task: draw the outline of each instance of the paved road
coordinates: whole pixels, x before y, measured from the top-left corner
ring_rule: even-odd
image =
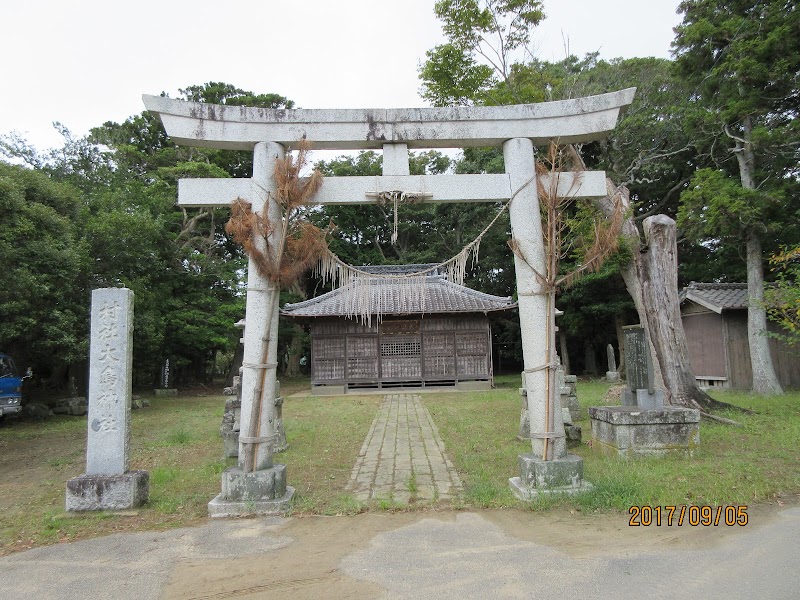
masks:
[[[412,496],[418,501],[446,500],[460,492],[462,485],[458,475],[445,453],[444,445],[430,414],[423,404],[418,394],[391,394],[385,396],[365,440],[351,475],[347,488],[359,500],[386,498],[401,503],[408,503]]]
[[[743,528],[628,528],[626,516],[617,515],[590,516],[509,510],[502,511],[423,513],[369,513],[352,517],[274,518],[211,521],[201,527],[154,533],[118,534],[93,540],[41,548],[0,558],[0,596],[7,600],[65,598],[119,599],[196,598],[373,598],[396,599],[575,598],[653,599],[668,598],[798,598],[800,589],[800,507],[751,517],[751,524]]]

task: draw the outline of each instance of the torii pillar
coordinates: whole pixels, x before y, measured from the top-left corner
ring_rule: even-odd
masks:
[[[313,200],[320,204],[372,204],[382,192],[397,191],[420,194],[434,202],[502,202],[511,199],[510,221],[517,248],[515,264],[523,345],[524,379],[530,413],[532,453],[520,456],[520,476],[509,480],[514,493],[523,500],[554,491],[571,493],[587,489],[581,458],[567,454],[559,396],[552,383],[553,364],[547,364],[547,334],[554,335],[553,313],[548,316],[546,292],[534,271],[544,272],[545,252],[537,193],[534,148],[555,141],[563,144],[595,141],[606,137],[634,96],[635,87],[616,92],[571,100],[536,104],[491,107],[325,110],[310,109],[278,110],[184,102],[157,96],[142,96],[147,109],[159,115],[173,142],[193,146],[254,151],[254,173],[251,179],[186,179],[179,182],[179,206],[227,206],[238,197],[250,201],[254,212],[269,211],[271,220],[278,218],[278,208],[269,192],[274,189],[272,166],[284,149],[304,138],[316,149],[343,150],[384,149],[384,174],[378,177],[328,177]],[[293,491],[286,483],[285,466],[273,464],[274,406],[277,386],[275,376],[278,321],[277,291],[249,262],[244,365],[242,388],[240,464],[223,474],[222,493],[209,504],[210,515],[273,514],[285,511]],[[506,174],[409,176],[408,149],[484,147],[503,147]],[[604,172],[560,173],[558,191],[577,197],[604,197],[607,191]],[[248,465],[242,445],[255,444],[255,459]],[[555,396],[548,406],[547,388]]]

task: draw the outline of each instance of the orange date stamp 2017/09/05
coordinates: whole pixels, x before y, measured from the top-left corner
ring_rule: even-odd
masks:
[[[748,524],[747,505],[707,506],[685,505],[659,506],[651,507],[646,505],[640,506],[634,505],[629,508],[629,526],[660,526],[664,525],[669,526],[675,524],[679,526],[687,524],[691,526],[744,526]]]

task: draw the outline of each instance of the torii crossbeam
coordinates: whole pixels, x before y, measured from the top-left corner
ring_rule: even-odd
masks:
[[[158,96],[142,96],[147,109],[159,115],[169,136],[179,144],[211,148],[251,150],[255,153],[252,179],[184,179],[179,182],[179,206],[227,206],[238,197],[250,201],[254,212],[266,211],[273,222],[280,218],[280,209],[272,197],[274,162],[283,156],[286,148],[305,138],[314,150],[384,149],[383,176],[326,178],[314,201],[320,204],[374,204],[380,192],[397,191],[424,195],[426,202],[497,202],[514,198],[509,208],[512,234],[516,242],[515,265],[527,395],[530,413],[533,454],[520,456],[521,477],[512,479],[512,486],[519,497],[535,496],[536,488],[583,489],[581,459],[567,454],[558,395],[548,422],[546,415],[548,379],[552,371],[545,353],[547,324],[546,294],[534,271],[544,272],[545,255],[536,183],[534,147],[554,141],[563,144],[595,141],[606,137],[615,126],[621,113],[633,100],[635,87],[607,94],[563,101],[513,106],[343,110],[269,109],[184,102]],[[239,465],[223,474],[222,493],[208,505],[211,516],[276,513],[285,510],[293,490],[286,483],[284,465],[274,465],[272,444],[276,387],[278,309],[276,288],[259,273],[251,259],[248,266],[248,278],[241,422]],[[408,148],[457,148],[502,146],[506,173],[497,175],[409,175]],[[607,194],[604,172],[560,173],[558,188],[575,197],[602,197]],[[551,440],[551,455],[542,460],[546,439]],[[261,365],[263,344],[268,344],[268,361]]]

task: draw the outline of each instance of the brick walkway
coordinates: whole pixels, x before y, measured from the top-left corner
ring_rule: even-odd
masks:
[[[462,484],[452,464],[446,456],[438,430],[418,394],[393,394],[385,396],[364,442],[347,487],[361,501],[373,498],[385,498],[407,504],[412,497],[417,501],[434,501],[438,499],[450,499],[461,491]]]

